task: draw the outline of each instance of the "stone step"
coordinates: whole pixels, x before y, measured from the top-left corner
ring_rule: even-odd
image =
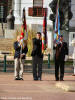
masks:
[[[11,51],[13,48],[13,39],[10,39],[0,38],[0,51]]]

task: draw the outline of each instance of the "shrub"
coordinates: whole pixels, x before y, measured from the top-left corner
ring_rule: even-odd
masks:
[[[28,33],[28,51],[27,55],[30,56],[31,56],[32,48],[33,48],[32,43],[32,38],[34,38],[36,34],[36,32],[32,30],[29,30]]]

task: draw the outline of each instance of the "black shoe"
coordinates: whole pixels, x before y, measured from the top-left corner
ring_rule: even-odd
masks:
[[[55,79],[57,80],[55,81],[59,81],[59,77]]]
[[[23,78],[19,78],[19,80],[23,80]]]
[[[62,79],[60,79],[60,81],[65,81]]]
[[[17,78],[16,76],[15,80],[19,80],[18,76]]]
[[[35,81],[39,80],[37,79],[39,78],[34,78]]]
[[[56,81],[59,81],[59,79],[56,79]]]
[[[72,74],[72,76],[75,76],[75,74]]]
[[[38,80],[41,81],[41,78],[39,76]]]
[[[64,81],[63,78],[60,78],[60,81]]]

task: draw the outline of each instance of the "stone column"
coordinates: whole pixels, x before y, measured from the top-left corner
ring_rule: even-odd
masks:
[[[15,20],[15,24],[21,24],[21,13],[20,15],[21,11],[21,0],[14,0],[14,12]]]

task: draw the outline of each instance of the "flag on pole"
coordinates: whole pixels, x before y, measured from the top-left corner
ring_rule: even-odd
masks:
[[[60,39],[60,21],[59,8],[59,1],[57,2],[56,13],[55,26],[55,28],[54,39],[54,43],[58,43]]]
[[[21,39],[20,37],[21,41],[23,47],[26,41],[27,43],[28,35],[27,30],[26,19],[25,12],[25,8],[23,8],[23,13],[22,20],[21,33]]]
[[[42,40],[42,52],[44,52],[45,48],[46,50],[47,44],[47,14],[45,10],[44,15],[43,23],[43,27]]]

